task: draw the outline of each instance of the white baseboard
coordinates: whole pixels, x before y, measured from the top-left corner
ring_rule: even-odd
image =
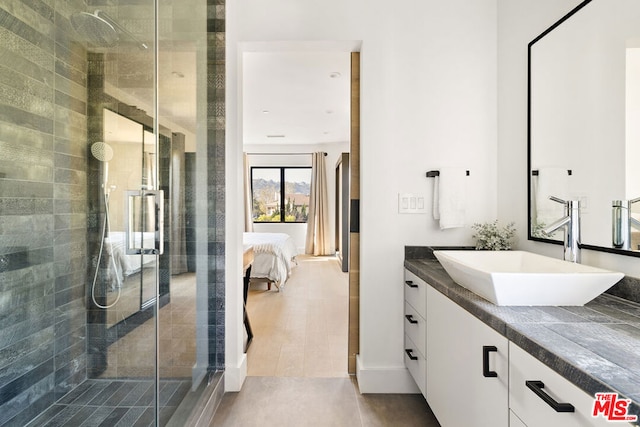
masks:
[[[417,394],[421,393],[411,375],[406,367],[374,368],[368,368],[362,365],[359,354],[356,357],[356,376],[361,394],[374,393],[378,393]]]
[[[238,365],[236,367],[227,365],[225,368],[224,375],[225,386],[224,388],[225,392],[239,392],[242,386],[247,375],[247,358],[246,353],[243,353],[240,360]]]

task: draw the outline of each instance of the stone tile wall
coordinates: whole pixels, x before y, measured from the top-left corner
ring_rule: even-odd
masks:
[[[86,321],[85,302],[86,254],[86,51],[70,39],[69,10],[83,6],[77,1],[57,2],[61,9],[54,9],[51,2],[4,0],[0,4],[0,425],[23,425],[86,378]]]
[[[185,216],[187,263],[187,268],[189,272],[196,272],[196,263],[195,259],[196,253],[196,233],[195,206],[197,198],[195,191],[195,160],[196,153],[188,152],[185,156]]]
[[[208,108],[207,121],[208,155],[208,201],[209,270],[208,274],[209,294],[209,371],[223,370],[225,362],[225,213],[225,54],[225,0],[207,0],[208,9],[207,18],[207,95]]]

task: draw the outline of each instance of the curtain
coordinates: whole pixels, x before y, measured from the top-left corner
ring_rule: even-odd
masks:
[[[244,191],[244,232],[253,232],[252,207],[252,200],[251,187],[250,170],[248,157],[247,153],[243,153],[243,161]]]
[[[329,255],[330,247],[330,241],[328,207],[327,183],[325,153],[319,152],[312,154],[312,171],[310,197],[305,250],[305,254],[310,254],[315,256],[322,255]]]
[[[186,234],[185,208],[185,138],[183,134],[179,133],[173,133],[171,145],[171,185],[170,189],[171,201],[171,238],[170,242],[171,254],[171,274],[180,274],[187,271]]]

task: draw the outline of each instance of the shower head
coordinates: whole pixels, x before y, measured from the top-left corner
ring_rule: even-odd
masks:
[[[118,34],[114,26],[98,15],[101,12],[97,9],[95,13],[81,12],[74,14],[70,17],[71,24],[75,31],[87,41],[95,45],[109,47],[113,47],[119,38]]]
[[[75,31],[86,41],[97,46],[104,47],[113,47],[119,40],[119,33],[124,34],[137,43],[141,49],[148,49],[147,45],[139,41],[136,37],[101,10],[97,10],[93,13],[85,12],[80,12],[73,14],[70,18],[71,24]]]
[[[91,154],[98,160],[102,162],[106,162],[110,161],[113,157],[113,150],[111,146],[104,142],[96,142],[91,145]]]
[[[108,185],[108,174],[109,166],[108,162],[112,159],[114,154],[113,150],[111,146],[104,142],[96,142],[91,145],[91,152],[94,158],[103,163],[103,178],[102,187],[106,198],[109,192]]]

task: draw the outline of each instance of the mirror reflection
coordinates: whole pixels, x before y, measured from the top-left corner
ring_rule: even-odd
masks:
[[[143,125],[104,107],[103,116],[105,142],[96,142],[92,147],[100,144],[104,152],[111,153],[107,158],[95,150],[99,156],[94,155],[102,164],[103,175],[101,186],[104,193],[105,203],[106,227],[102,241],[106,281],[104,296],[107,313],[106,320],[107,326],[111,326],[152,304],[155,299],[155,274],[139,274],[144,267],[151,271],[156,268],[156,255],[131,255],[126,253],[125,232],[125,191],[132,189],[157,189],[157,180],[155,139],[153,133]],[[92,297],[100,294],[100,287],[94,283]]]
[[[596,249],[622,251],[639,251],[640,245],[640,168],[635,161],[640,156],[640,27],[640,2],[633,0],[591,0],[583,3],[529,45],[529,85],[529,194],[530,238],[536,240],[563,240],[562,228],[550,235],[543,230],[562,217],[565,207],[549,198],[580,201],[581,243]]]

